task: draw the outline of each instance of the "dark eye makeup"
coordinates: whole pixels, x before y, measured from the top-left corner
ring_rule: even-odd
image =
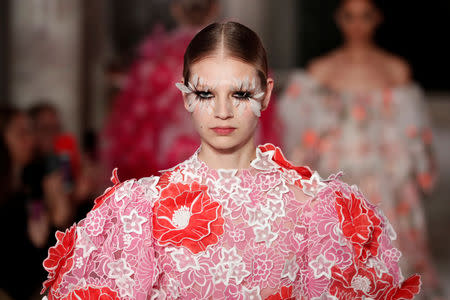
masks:
[[[196,98],[199,100],[208,100],[214,97],[214,96],[211,92],[207,91],[195,91]]]
[[[252,97],[252,94],[248,91],[237,91],[233,93],[233,97],[239,100],[247,100]]]
[[[198,90],[194,92],[196,96],[196,99],[203,101],[212,99],[215,96],[209,91],[204,91]],[[247,100],[253,96],[253,94],[249,91],[245,91],[239,90],[241,91],[237,91],[233,92],[232,96],[236,99],[241,100]]]

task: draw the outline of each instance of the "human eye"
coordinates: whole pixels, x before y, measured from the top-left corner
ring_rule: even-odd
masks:
[[[196,91],[195,94],[197,99],[200,100],[209,100],[215,96],[210,92],[208,91]]]
[[[239,100],[250,100],[248,99],[252,97],[252,94],[250,92],[246,91],[238,91],[233,93],[233,97]]]

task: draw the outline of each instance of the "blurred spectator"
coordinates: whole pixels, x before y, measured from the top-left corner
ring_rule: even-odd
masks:
[[[171,32],[166,32],[160,27],[155,28],[154,32],[139,46],[138,58],[125,78],[119,76],[114,72],[117,84],[123,87],[113,105],[112,110],[101,135],[102,143],[101,147],[103,159],[107,168],[111,170],[115,167],[119,167],[119,176],[123,179],[144,177],[163,169],[167,169],[188,158],[200,144],[200,140],[184,107],[181,94],[174,84],[181,80],[184,52],[188,44],[197,31],[217,17],[219,10],[219,1],[213,0],[172,0],[170,6],[172,15],[179,26]],[[272,141],[276,143],[277,132],[272,121],[275,116],[272,108],[262,114],[261,123],[261,129],[258,134],[258,142]]]
[[[36,208],[30,201],[28,192],[22,180],[23,170],[33,157],[34,139],[30,121],[26,113],[12,108],[0,108],[0,178],[1,182],[0,189],[0,225],[2,244],[0,252],[2,271],[0,275],[0,290],[5,294],[14,299],[28,299],[38,288],[44,276],[41,265],[46,250],[49,233],[49,218],[45,211],[36,214]]]
[[[79,164],[79,159],[75,143],[72,138],[61,134],[62,128],[57,110],[51,105],[43,102],[32,107],[29,112],[32,119],[34,131],[36,136],[36,154],[32,162],[26,168],[24,174],[24,181],[30,188],[31,196],[38,202],[45,201],[50,214],[51,222],[56,228],[63,229],[73,221],[73,217],[72,204],[69,196],[73,190],[75,174],[74,168],[75,164]],[[61,153],[57,153],[57,146],[61,148]],[[68,153],[64,152],[65,148],[69,148]],[[66,147],[65,143],[70,145]],[[78,161],[74,163],[74,159]]]
[[[379,204],[388,217],[397,233],[397,246],[402,250],[405,275],[420,273],[424,280],[424,298],[434,295],[438,287],[436,274],[431,261],[427,244],[426,227],[421,200],[422,194],[431,191],[436,175],[435,164],[431,149],[431,129],[421,89],[411,81],[411,70],[405,61],[377,47],[374,41],[374,32],[384,17],[375,2],[370,0],[341,0],[335,16],[337,24],[344,37],[344,44],[333,52],[311,62],[307,72],[297,71],[293,73],[280,105],[280,114],[285,123],[284,143],[290,159],[297,163],[308,164],[322,172],[343,170],[347,181],[357,184],[368,197]]]

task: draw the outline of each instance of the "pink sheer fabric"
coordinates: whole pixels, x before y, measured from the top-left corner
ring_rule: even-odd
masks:
[[[417,85],[412,84],[400,87],[365,93],[338,93],[324,87],[307,74],[297,71],[292,74],[285,92],[280,99],[279,113],[285,124],[283,142],[288,158],[295,163],[306,163],[322,173],[344,171],[346,181],[357,185],[372,202],[377,204],[384,211],[398,233],[398,237],[393,244],[403,252],[401,267],[407,273],[422,273],[424,281],[424,292],[431,292],[438,287],[436,273],[433,267],[427,244],[426,224],[421,200],[423,193],[431,190],[436,175],[432,150],[432,135],[423,93]]]
[[[86,218],[64,233],[57,233],[58,244],[50,250],[44,265],[49,272],[49,278],[43,285],[50,299],[75,299],[80,295],[88,295],[94,299],[133,299],[410,299],[419,292],[420,278],[417,274],[404,281],[398,266],[400,252],[390,244],[395,233],[381,211],[367,201],[355,186],[349,186],[334,176],[324,180],[307,168],[295,167],[285,160],[280,150],[269,143],[256,149],[257,156],[248,169],[238,170],[212,170],[194,154],[190,159],[163,173],[160,177],[150,177],[119,183],[115,174],[113,178],[115,185],[96,201],[96,205]]]
[[[187,46],[197,31],[183,28],[167,33],[160,29],[156,31],[144,41],[140,49],[140,56],[130,70],[127,77],[127,82],[115,101],[105,126],[101,134],[101,157],[109,170],[117,166],[121,171],[121,177],[126,179],[143,177],[156,174],[158,170],[166,169],[188,158],[197,148],[200,141],[189,115],[185,110],[181,93],[174,85],[180,81],[182,76],[183,56]],[[267,110],[263,112],[259,128],[256,135],[257,143],[279,143],[279,124],[275,110],[276,106],[270,106]]]

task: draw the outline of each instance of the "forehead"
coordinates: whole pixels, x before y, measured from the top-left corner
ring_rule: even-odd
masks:
[[[369,9],[373,9],[375,8],[373,4],[370,0],[347,0],[343,3],[342,8],[342,9],[346,10],[350,10],[356,12],[364,11]]]
[[[191,76],[196,75],[204,79],[208,82],[226,82],[230,81],[234,79],[241,79],[246,77],[251,79],[257,77],[257,72],[255,68],[250,64],[234,58],[228,57],[214,56],[210,56],[198,61],[191,65],[190,72]]]
[[[11,128],[15,128],[20,127],[26,125],[28,125],[28,122],[29,120],[26,114],[22,113],[19,113],[11,119],[9,126]]]

